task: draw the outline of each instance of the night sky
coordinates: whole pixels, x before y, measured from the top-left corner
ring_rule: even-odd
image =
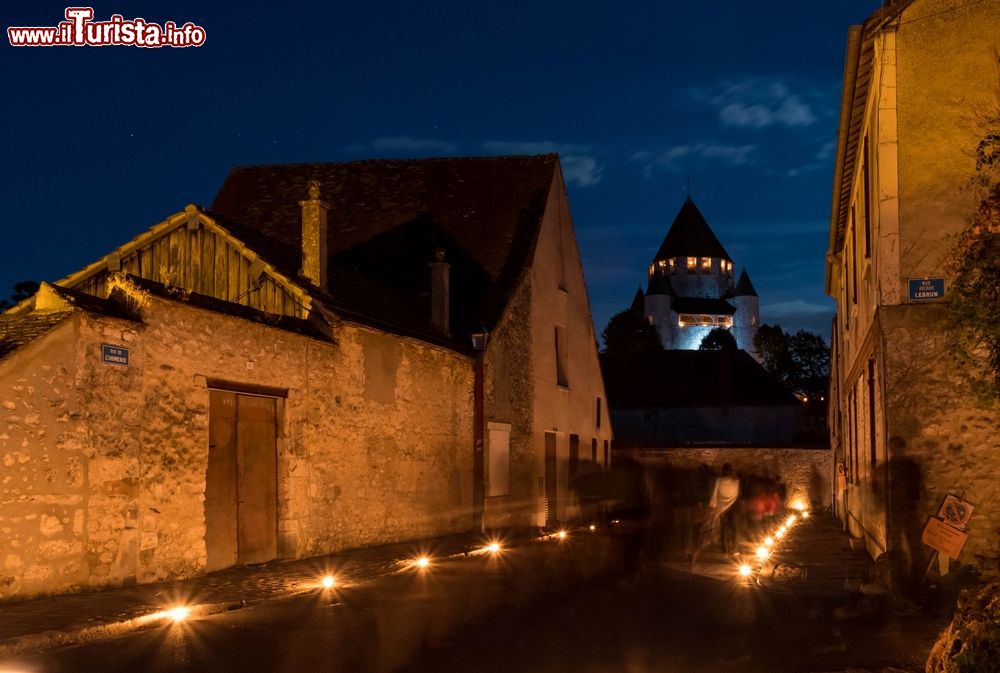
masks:
[[[560,152],[598,334],[611,314],[627,306],[691,184],[691,194],[737,265],[748,269],[761,298],[762,320],[828,334],[833,304],[822,292],[839,95],[847,30],[877,7],[877,0],[672,3],[668,2],[338,2],[224,3],[117,2],[94,5],[97,20],[117,13],[161,23],[193,21],[208,32],[201,48],[69,47],[0,49],[3,94],[0,98],[2,227],[0,297],[19,280],[55,280],[88,264],[191,202],[209,206],[231,165],[376,158]],[[3,26],[55,26],[67,5],[44,0],[4,7]]]

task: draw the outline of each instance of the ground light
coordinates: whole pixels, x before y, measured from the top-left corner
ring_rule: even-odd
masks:
[[[179,606],[163,612],[164,617],[169,619],[176,623],[186,620],[190,615],[190,608],[183,606]]]
[[[321,584],[324,589],[330,589],[334,587],[336,582],[334,576],[330,575],[326,575],[321,579]]]
[[[761,546],[757,548],[756,553],[756,557],[762,561],[767,559],[769,555],[769,550],[765,546]]]
[[[809,518],[810,514],[811,513],[807,510],[803,510],[801,515],[803,519],[805,519]]]
[[[430,563],[430,558],[425,555],[418,558],[414,560],[413,565],[421,569],[425,569],[429,567]]]
[[[793,525],[796,521],[797,519],[796,515],[793,514],[788,517],[786,521],[786,525],[789,527]]]
[[[738,571],[741,577],[748,577],[752,574],[752,569],[750,565],[746,564],[740,564]]]
[[[497,542],[492,542],[485,547],[485,548],[489,553],[494,554],[499,553],[502,549],[501,545]]]
[[[566,530],[559,530],[556,535],[559,540],[564,540],[567,538],[568,534]]]
[[[774,543],[774,539],[769,536],[764,539],[763,544],[766,547],[771,547]]]
[[[775,538],[780,539],[785,535],[786,529],[783,525],[775,532]]]
[[[589,526],[589,530],[593,532],[594,531],[596,531],[596,525],[592,524]]]

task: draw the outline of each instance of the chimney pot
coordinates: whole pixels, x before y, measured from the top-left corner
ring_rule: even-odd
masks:
[[[299,202],[301,214],[302,266],[301,275],[323,290],[327,289],[327,261],[328,213],[329,205],[321,199],[321,189],[319,181],[310,180],[307,185],[309,198]]]
[[[445,259],[445,251],[442,247],[435,250],[435,261],[428,264],[431,270],[431,289],[430,293],[431,313],[431,324],[442,334],[450,337],[450,270],[451,266]]]

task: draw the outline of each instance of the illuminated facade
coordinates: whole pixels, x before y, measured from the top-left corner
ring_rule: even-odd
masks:
[[[185,577],[236,564],[312,556],[347,548],[489,528],[553,525],[581,514],[571,484],[577,472],[607,466],[611,433],[587,294],[557,155],[242,167],[232,170],[210,209],[189,206],[0,316],[0,455],[4,477],[0,489],[0,599]]]
[[[949,284],[945,261],[953,242],[978,205],[974,190],[967,189],[977,172],[975,150],[985,137],[976,115],[997,105],[997,51],[1000,46],[1000,2],[961,4],[939,0],[905,0],[886,4],[863,24],[849,29],[826,269],[826,292],[838,302],[832,337],[830,426],[838,473],[837,512],[853,536],[862,539],[873,558],[888,552],[898,579],[913,586],[928,568],[932,549],[921,543],[921,528],[950,492],[976,505],[959,563],[976,563],[975,555],[990,550],[1000,524],[1000,489],[996,476],[1000,463],[997,416],[980,405],[951,359],[945,315]],[[948,562],[940,555],[933,571],[949,571]]]
[[[649,268],[642,310],[646,319],[656,326],[665,349],[690,350],[698,349],[703,339],[713,328],[730,330],[739,348],[753,354],[753,339],[759,323],[759,299],[745,269],[734,282],[734,264],[692,200],[688,198],[677,215]]]

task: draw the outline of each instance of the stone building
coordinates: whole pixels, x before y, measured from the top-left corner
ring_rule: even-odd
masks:
[[[753,353],[753,339],[759,324],[759,298],[745,269],[734,284],[733,261],[722,245],[693,201],[690,197],[685,200],[648,269],[647,288],[643,296],[643,311],[647,320],[656,326],[665,349],[697,350],[706,335],[715,327],[731,331],[740,349]]]
[[[970,184],[976,173],[975,149],[985,136],[977,115],[997,104],[1000,1],[962,4],[940,0],[906,0],[888,3],[848,34],[826,269],[826,292],[838,302],[832,341],[830,424],[840,483],[837,511],[852,535],[863,540],[873,558],[886,553],[912,587],[931,566],[932,549],[922,543],[922,529],[950,493],[975,505],[958,562],[974,565],[977,554],[996,552],[997,529],[1000,525],[1000,446],[997,413],[983,408],[949,355],[948,326],[944,320],[949,288],[946,259],[955,239],[979,204]],[[950,566],[940,554],[937,566],[946,573]]]
[[[0,318],[0,599],[190,576],[235,564],[304,557],[351,547],[488,528],[557,524],[578,512],[569,481],[586,460],[607,466],[611,433],[585,285],[557,155],[234,167],[208,210],[190,205],[75,273],[48,285]]]

